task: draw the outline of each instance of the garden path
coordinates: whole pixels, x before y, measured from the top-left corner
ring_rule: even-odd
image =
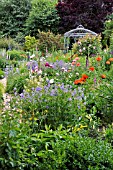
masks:
[[[7,83],[7,78],[5,76],[4,78],[0,80],[0,83],[2,83],[4,87],[4,91],[3,96],[4,104],[3,102],[4,106],[4,109],[8,109],[9,107],[7,103],[9,103],[11,99],[11,95],[10,95],[6,93],[5,92],[6,87]]]

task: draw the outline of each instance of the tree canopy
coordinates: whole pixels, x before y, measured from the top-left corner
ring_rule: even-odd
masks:
[[[76,27],[81,24],[82,25],[87,28],[92,30],[93,31],[97,32],[95,33],[99,33],[102,31],[105,19],[106,19],[107,14],[108,14],[112,13],[113,1],[113,0],[87,0],[89,1],[83,0],[64,0],[62,3],[60,0],[56,7],[58,13],[60,18],[59,31],[61,31],[63,33],[72,29]]]
[[[31,0],[18,0],[20,1],[14,0],[2,0],[0,4],[0,33],[5,36],[10,36],[14,38],[17,34],[17,33],[22,32],[24,31],[24,27],[25,21],[27,18],[29,14],[29,12],[31,8]]]

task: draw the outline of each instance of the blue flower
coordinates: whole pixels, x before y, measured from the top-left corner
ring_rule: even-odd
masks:
[[[36,90],[37,92],[42,90],[42,88],[41,87],[37,87]]]

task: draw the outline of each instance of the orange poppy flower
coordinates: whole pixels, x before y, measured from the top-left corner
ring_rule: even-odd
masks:
[[[85,73],[84,75],[83,73],[82,78],[87,79],[88,77]]]
[[[113,58],[109,58],[109,61],[113,61]]]
[[[110,61],[106,61],[106,64],[109,65],[110,63]]]
[[[82,77],[81,76],[80,81],[81,81],[85,82],[86,80],[86,78]]]
[[[85,83],[80,79],[78,79],[74,81],[75,86],[76,85]]]
[[[103,73],[101,76],[102,79],[105,79],[106,77],[105,73],[104,75]]]
[[[96,59],[97,61],[101,61],[102,59],[99,55]]]
[[[89,68],[90,71],[94,71],[95,69],[93,66]]]

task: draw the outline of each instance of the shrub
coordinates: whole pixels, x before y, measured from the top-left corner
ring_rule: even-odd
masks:
[[[113,32],[113,14],[109,15],[108,15],[104,24],[104,31],[102,32],[103,38],[102,42],[104,47],[108,46],[109,48],[110,44],[110,37],[113,35],[111,35]]]
[[[5,129],[6,121],[2,124],[0,140],[1,145],[0,146],[0,167],[7,170],[11,169],[23,170],[27,169],[31,170],[34,169],[34,170],[38,169],[43,170],[43,169],[48,170],[48,169],[52,170],[76,170],[74,169],[85,170],[89,169],[94,170],[105,170],[103,169],[109,170],[113,169],[113,150],[110,144],[104,141],[92,139],[88,137],[84,137],[80,136],[74,131],[71,132],[69,129],[65,130],[62,129],[62,126],[58,127],[56,131],[51,130],[50,127],[46,126],[46,130],[44,130],[36,134],[32,132],[30,126],[32,125],[22,122],[20,124],[18,123],[19,119],[19,115],[14,110],[14,117],[9,120],[9,125],[7,129]],[[8,120],[8,113],[5,118]],[[6,136],[10,137],[6,139]]]
[[[40,51],[45,52],[46,50],[46,49],[50,52],[55,51],[53,50],[58,50],[63,49],[63,47],[62,38],[60,34],[58,34],[56,35],[49,31],[47,32],[39,31],[38,36],[38,41],[37,46]]]
[[[24,50],[28,51],[33,52],[36,48],[37,41],[35,37],[31,37],[30,35],[28,36],[26,36],[25,39]]]
[[[8,51],[8,54],[10,58],[10,60],[26,60],[27,57],[25,52],[24,51],[12,50],[13,51]]]
[[[0,38],[0,49],[5,48],[3,49],[9,50],[16,49],[20,49],[21,48],[18,43],[16,43],[13,39],[9,37],[10,38],[5,37],[4,38]]]
[[[2,70],[6,67],[7,61],[5,58],[0,56],[0,67]]]
[[[25,73],[24,71],[24,74],[22,70],[22,72],[18,70],[17,71],[15,74],[11,72],[8,76],[7,80],[7,84],[6,91],[8,93],[13,93],[14,95],[14,90],[16,87],[16,92],[18,93],[22,93],[24,89],[24,87],[27,83],[26,79],[29,77],[29,74],[27,69],[26,72],[24,68]]]

